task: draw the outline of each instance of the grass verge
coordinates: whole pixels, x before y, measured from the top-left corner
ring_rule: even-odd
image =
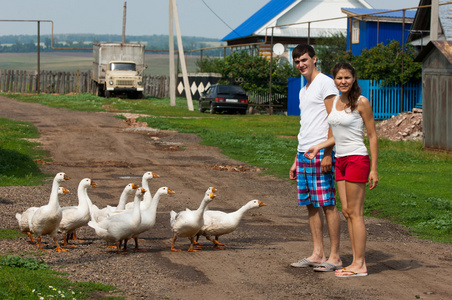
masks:
[[[17,256],[9,255],[0,257],[0,268],[2,275],[0,278],[0,299],[45,299],[56,298],[79,299],[123,299],[122,297],[104,296],[102,294],[115,290],[114,286],[110,286],[92,282],[71,282],[65,278],[63,273],[50,270],[49,266],[45,262],[32,258],[27,258],[23,256]]]
[[[0,118],[0,186],[14,185],[20,186],[37,185],[41,184],[48,175],[42,174],[35,160],[38,159],[44,159],[48,157],[48,153],[38,148],[41,144],[29,140],[40,137],[37,129],[29,123],[13,121],[8,119]]]

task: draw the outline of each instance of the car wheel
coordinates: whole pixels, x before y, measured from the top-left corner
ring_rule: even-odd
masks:
[[[211,103],[210,106],[210,114],[215,114],[216,113],[216,109],[213,103]]]
[[[201,114],[202,113],[206,110],[202,107],[202,101],[200,100],[199,99],[198,110]]]

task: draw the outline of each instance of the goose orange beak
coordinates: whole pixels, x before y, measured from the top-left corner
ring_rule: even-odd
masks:
[[[258,201],[259,205],[259,207],[266,206],[267,206],[264,202]]]

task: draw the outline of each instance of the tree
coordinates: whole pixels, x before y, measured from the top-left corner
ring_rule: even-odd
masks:
[[[268,90],[270,67],[270,60],[262,56],[255,55],[251,55],[245,51],[237,51],[232,53],[224,58],[203,58],[202,63],[202,68],[203,72],[213,72],[220,73],[222,76],[221,82],[228,83],[239,83],[244,89],[249,90],[263,89]],[[288,63],[280,63],[278,58],[273,58],[272,75],[272,80],[276,84],[284,84],[287,90],[287,82],[289,77],[299,76],[299,71]],[[201,63],[200,59],[196,63],[199,69],[201,64]]]
[[[252,91],[254,96],[261,95],[267,97],[270,91],[270,68],[271,64],[270,60],[262,56],[256,55],[251,55],[244,50],[239,52],[234,52],[224,58],[203,58],[202,63],[202,68],[203,72],[212,72],[219,73],[223,76],[218,83],[226,83],[237,84],[241,86],[247,91]],[[271,68],[272,72],[271,76],[272,104],[287,105],[288,77],[299,77],[300,73],[296,68],[287,62],[285,62],[278,57],[272,59],[273,64]],[[199,59],[196,63],[199,69],[202,62]]]
[[[318,59],[318,64],[320,71],[326,74],[331,74],[331,71],[335,64],[339,62],[351,62],[352,54],[345,49],[347,44],[346,37],[342,32],[331,34],[331,37],[326,37],[318,39],[315,46],[316,51],[316,55]]]
[[[417,54],[415,49],[410,45],[408,45],[404,52],[399,42],[395,40],[393,40],[386,46],[382,43],[368,50],[365,48],[359,56],[355,56],[352,60],[355,68],[356,68],[358,77],[362,79],[379,80],[384,80],[383,85],[400,84],[404,84],[412,80],[419,80],[422,76],[422,67],[421,63],[413,62]],[[402,59],[403,61],[403,74],[402,71]]]

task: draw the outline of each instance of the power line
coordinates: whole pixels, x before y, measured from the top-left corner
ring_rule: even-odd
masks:
[[[222,22],[230,29],[238,35],[236,36],[242,37],[230,26],[216,13],[215,12],[204,0],[201,0],[210,11]]]

